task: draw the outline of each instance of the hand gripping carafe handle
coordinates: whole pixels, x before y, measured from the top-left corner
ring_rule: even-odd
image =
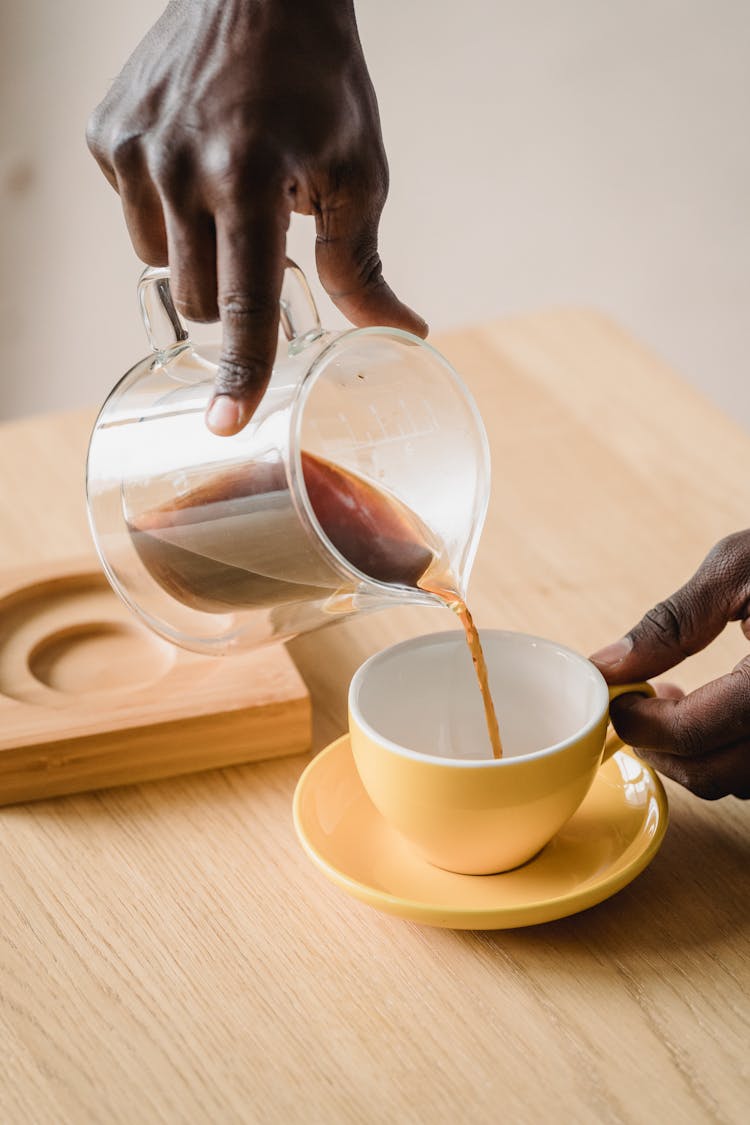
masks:
[[[153,351],[158,354],[179,351],[189,344],[189,336],[174,305],[170,288],[170,271],[168,267],[149,268],[141,275],[138,287],[138,298],[146,333]],[[292,260],[287,258],[280,298],[280,323],[289,345],[290,354],[297,354],[310,342],[320,337],[323,333],[316,304],[304,273]]]

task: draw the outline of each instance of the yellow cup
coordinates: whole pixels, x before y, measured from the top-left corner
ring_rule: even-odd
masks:
[[[463,634],[453,631],[414,638],[380,652],[364,663],[353,677],[349,692],[349,725],[352,751],[363,785],[379,812],[433,865],[461,874],[487,874],[510,870],[528,861],[546,845],[582,803],[603,760],[622,745],[612,731],[607,738],[610,699],[629,691],[653,696],[652,685],[641,683],[609,688],[598,669],[582,656],[548,639],[492,629],[481,635],[504,748],[503,759],[493,760],[476,679]]]

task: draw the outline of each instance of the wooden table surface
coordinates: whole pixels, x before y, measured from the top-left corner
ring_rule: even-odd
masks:
[[[574,918],[526,930],[476,933],[423,929],[351,901],[310,866],[294,836],[290,809],[294,786],[307,756],[0,810],[0,1122],[7,1123],[383,1123],[747,1121],[750,1104],[750,961],[748,954],[750,807],[732,799],[706,805],[668,783],[672,820],[662,849],[648,870],[611,900]],[[619,329],[591,312],[558,312],[479,326],[438,340],[471,386],[490,429],[494,496],[470,592],[479,625],[516,628],[549,635],[586,652],[616,637],[689,575],[716,538],[747,524],[750,439]],[[0,428],[0,568],[80,553],[89,547],[83,504],[83,454],[91,413],[28,420]],[[344,730],[347,679],[366,655],[399,637],[449,625],[447,611],[403,609],[367,617],[297,641],[290,648],[314,695],[316,749]],[[736,628],[673,677],[688,687],[728,669],[747,646]]]

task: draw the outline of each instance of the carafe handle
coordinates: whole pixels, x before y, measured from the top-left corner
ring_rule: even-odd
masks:
[[[141,274],[138,287],[138,299],[145,330],[153,351],[159,354],[183,348],[189,340],[189,336],[174,305],[170,289],[170,271],[168,267],[149,268]],[[287,259],[280,299],[280,322],[289,344],[290,354],[296,354],[310,342],[321,336],[323,331],[315,301],[304,273],[291,259]]]

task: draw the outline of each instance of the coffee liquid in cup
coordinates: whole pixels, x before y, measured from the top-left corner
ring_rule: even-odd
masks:
[[[299,520],[290,503],[284,466],[278,462],[255,462],[219,472],[176,499],[147,510],[129,521],[129,529],[139,557],[154,578],[170,595],[192,608],[215,613],[250,605],[281,606],[306,594],[316,598],[333,585],[332,571],[299,534]],[[461,620],[479,684],[494,758],[502,757],[502,747],[479,635],[468,608],[459,594],[428,529],[403,503],[343,468],[304,451],[301,459],[306,491],[315,516],[328,539],[357,570],[380,582],[420,589],[437,597]]]

